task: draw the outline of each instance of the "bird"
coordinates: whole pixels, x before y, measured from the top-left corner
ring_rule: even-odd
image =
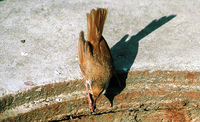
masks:
[[[104,8],[96,8],[98,9],[93,9],[88,13],[86,14],[87,18],[87,41],[86,41],[84,36],[84,32],[82,30],[79,34],[78,49],[78,54],[79,66],[81,70],[83,79],[86,81],[85,84],[89,102],[89,108],[93,113],[96,108],[96,102],[100,95],[105,93],[107,88],[108,88],[111,78],[115,75],[115,70],[113,58],[109,47],[105,39],[102,34],[103,32],[104,25],[107,17],[108,10]]]

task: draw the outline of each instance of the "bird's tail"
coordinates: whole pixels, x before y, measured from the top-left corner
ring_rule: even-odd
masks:
[[[90,13],[87,13],[87,21],[88,37],[88,41],[93,45],[97,45],[95,44],[99,43],[100,40],[102,35],[104,25],[107,15],[107,9],[99,8],[96,9],[98,10],[92,9]]]

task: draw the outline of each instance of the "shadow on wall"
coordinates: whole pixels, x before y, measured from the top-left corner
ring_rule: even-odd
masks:
[[[113,104],[113,100],[115,96],[121,92],[126,86],[126,79],[129,71],[131,67],[134,62],[138,52],[139,45],[139,41],[143,38],[169,21],[173,19],[177,15],[171,15],[169,16],[165,16],[161,18],[158,20],[156,19],[154,20],[137,34],[132,36],[129,40],[126,41],[129,35],[127,34],[118,42],[111,48],[111,51],[114,61],[117,75],[121,83],[122,87],[120,88],[118,87],[114,81],[116,81],[116,79],[112,79],[110,84],[105,95],[110,101],[111,105]]]

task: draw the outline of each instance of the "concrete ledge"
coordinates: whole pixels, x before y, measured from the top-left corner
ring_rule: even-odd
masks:
[[[113,82],[110,85],[107,93],[99,98],[97,102],[97,109],[95,113],[90,113],[88,107],[88,99],[85,90],[84,81],[80,80],[69,81],[58,83],[35,87],[27,91],[21,92],[15,95],[8,95],[1,98],[0,103],[1,108],[0,121],[49,121],[68,120],[91,121],[95,120],[126,121],[130,120],[133,121],[152,121],[156,120],[161,121],[200,121],[200,89],[199,85],[200,81],[200,72],[187,72],[179,71],[181,72],[167,71],[136,71],[132,72],[118,74],[118,75],[124,87],[120,88]],[[111,103],[113,103],[113,107],[109,107]]]

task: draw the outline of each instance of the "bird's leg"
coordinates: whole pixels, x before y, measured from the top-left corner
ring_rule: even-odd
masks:
[[[88,95],[89,105],[89,109],[93,112],[94,112],[93,103],[92,99],[90,95],[88,85],[90,85],[86,83],[86,88]]]
[[[115,74],[114,74],[117,80],[119,86],[121,89],[121,83],[117,75]]]

